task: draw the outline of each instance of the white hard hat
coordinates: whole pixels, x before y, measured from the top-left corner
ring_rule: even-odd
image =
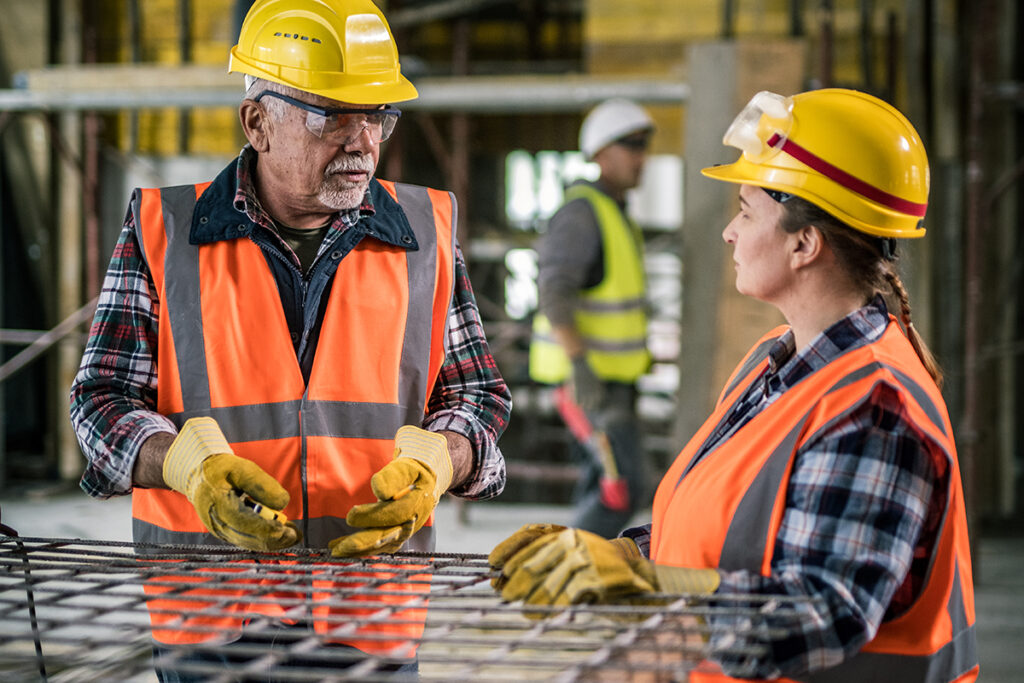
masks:
[[[609,144],[636,132],[653,130],[655,124],[644,108],[629,100],[620,98],[614,98],[605,101],[595,107],[586,117],[581,126],[579,136],[579,147],[587,160],[591,160],[598,152]]]

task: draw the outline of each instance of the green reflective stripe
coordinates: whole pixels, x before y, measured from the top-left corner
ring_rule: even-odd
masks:
[[[165,301],[163,315],[168,315],[178,361],[183,410],[187,412],[208,410],[211,406],[211,393],[207,369],[202,317],[196,304],[200,299],[200,282],[198,249],[188,241],[196,198],[196,187],[189,185],[161,189],[162,209],[167,239],[164,268]]]

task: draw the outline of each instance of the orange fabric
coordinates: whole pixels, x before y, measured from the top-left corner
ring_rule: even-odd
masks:
[[[366,238],[343,259],[335,275],[308,386],[304,386],[274,279],[258,246],[248,239],[231,239],[198,247],[201,312],[212,408],[306,400],[385,404],[399,404],[399,375],[409,299],[407,251]],[[289,491],[291,498],[284,514],[301,525],[301,519],[344,518],[351,506],[376,500],[369,486],[370,477],[394,457],[392,440],[319,436],[297,437],[231,443],[235,453],[258,464]],[[444,358],[444,334],[454,283],[451,199],[447,193],[432,191],[438,245],[432,314],[426,402]],[[314,604],[326,594],[313,598],[313,613],[324,620],[316,629],[341,633],[335,640],[385,655],[421,634],[425,609],[404,610],[399,617],[409,623],[380,623],[357,630],[343,628],[345,615],[357,612]],[[133,494],[134,518],[176,532],[205,532],[192,505],[178,492],[159,489],[136,489]],[[167,243],[159,189],[141,190],[139,217],[144,249],[163,306],[166,301],[164,263]],[[182,393],[169,316],[163,310],[159,318],[158,409],[166,415],[183,411]],[[165,643],[198,642],[216,636],[166,626],[179,618],[160,616],[162,608],[180,606],[180,600],[151,600],[154,638]],[[257,604],[233,604],[212,618],[188,619],[188,624],[214,624],[220,632],[240,630],[245,612],[282,616],[280,606],[261,601]],[[371,612],[420,598],[408,595],[361,598],[379,606],[366,608]],[[387,584],[388,590],[426,593],[429,582]],[[189,596],[225,597],[225,590],[196,589]],[[369,633],[396,635],[395,641],[359,639]],[[378,579],[392,576],[382,563]],[[165,590],[154,584],[146,589],[151,595]],[[393,183],[380,183],[395,197]],[[220,614],[238,612],[237,618]],[[196,186],[200,194],[208,184]]]
[[[661,564],[700,568],[717,568],[738,504],[755,482],[759,472],[780,443],[805,417],[779,488],[775,495],[760,567],[746,568],[769,576],[775,541],[785,508],[786,490],[795,454],[805,440],[863,399],[880,381],[898,387],[902,386],[889,370],[881,367],[838,389],[829,391],[838,380],[877,361],[901,370],[923,388],[940,412],[945,434],[934,425],[920,405],[904,390],[905,404],[917,427],[926,435],[926,443],[940,468],[951,467],[946,520],[935,548],[935,561],[927,582],[913,606],[899,618],[882,624],[875,638],[862,651],[926,657],[952,641],[953,627],[947,608],[953,586],[954,572],[958,569],[967,625],[973,625],[975,618],[970,559],[962,491],[951,428],[941,394],[917,358],[894,319],[879,341],[845,354],[790,389],[746,425],[739,433],[707,454],[683,477],[686,468],[716,425],[766,367],[767,359],[756,366],[722,401],[673,463],[656,492],[653,513],[651,559]],[[719,673],[694,673],[691,681],[733,680]],[[772,331],[753,347],[780,335],[781,330]]]

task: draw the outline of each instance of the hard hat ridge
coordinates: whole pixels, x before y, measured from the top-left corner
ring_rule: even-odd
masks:
[[[256,0],[244,19],[237,44],[230,51],[229,70],[264,79],[340,102],[372,105],[407,101],[418,96],[415,87],[401,73],[397,48],[385,17],[371,0]]]

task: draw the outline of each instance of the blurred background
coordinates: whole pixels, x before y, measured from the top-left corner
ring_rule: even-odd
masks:
[[[568,503],[577,473],[547,388],[530,383],[525,369],[529,330],[537,302],[535,240],[558,205],[567,182],[596,173],[576,151],[578,126],[588,108],[610,95],[628,96],[648,106],[658,125],[643,183],[630,198],[631,211],[645,231],[653,312],[649,341],[657,362],[641,383],[645,446],[664,469],[704,418],[727,373],[753,341],[777,320],[774,310],[736,294],[720,232],[735,208],[735,189],[700,178],[699,168],[735,158],[719,141],[727,124],[756,90],[789,94],[816,87],[843,86],[870,91],[906,112],[929,148],[932,178],[927,237],[905,246],[904,268],[917,325],[947,371],[944,392],[957,435],[974,542],[1019,534],[1024,513],[1024,390],[1024,298],[1020,209],[1024,193],[1024,50],[1018,46],[1024,17],[1020,2],[985,0],[382,0],[407,73],[420,90],[420,99],[405,104],[397,134],[383,146],[379,176],[454,190],[460,201],[459,234],[493,351],[514,395],[515,411],[501,444],[508,460],[509,482],[501,503]],[[244,143],[236,117],[243,79],[225,68],[249,0],[0,0],[0,500],[74,491],[84,461],[68,424],[67,397],[102,280],[133,186],[162,186],[213,178]],[[472,503],[458,511],[464,522],[472,519]]]

